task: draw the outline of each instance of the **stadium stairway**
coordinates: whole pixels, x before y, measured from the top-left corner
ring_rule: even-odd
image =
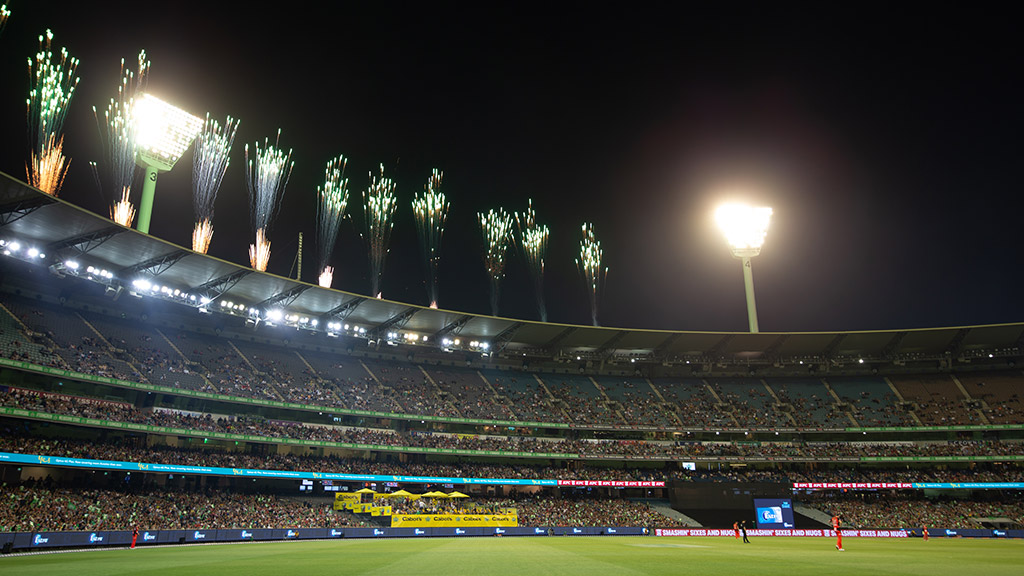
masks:
[[[703,526],[694,519],[672,508],[668,500],[639,500],[647,503],[654,511],[665,516],[673,519],[683,524],[688,527],[699,528]]]
[[[829,526],[831,521],[831,515],[815,508],[812,508],[802,504],[794,502],[793,505],[793,509],[794,513],[805,517],[809,519],[822,524],[825,526]]]

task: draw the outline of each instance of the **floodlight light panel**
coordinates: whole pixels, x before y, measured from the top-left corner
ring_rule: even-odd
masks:
[[[773,211],[771,207],[757,207],[735,204],[728,204],[719,207],[716,212],[715,217],[717,224],[724,234],[728,243],[733,250],[758,249],[763,245]]]
[[[137,152],[145,163],[154,164],[169,170],[185,152],[202,128],[203,120],[163,101],[150,94],[144,94],[134,103],[133,110],[137,132]]]

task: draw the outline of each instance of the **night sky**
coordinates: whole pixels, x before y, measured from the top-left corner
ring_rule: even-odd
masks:
[[[582,222],[594,222],[610,271],[598,314],[604,326],[685,330],[746,330],[742,271],[710,218],[720,200],[741,199],[775,208],[764,252],[753,263],[761,331],[888,329],[1024,321],[1021,287],[1021,137],[1024,133],[1021,26],[1014,14],[975,4],[928,10],[853,3],[812,8],[772,3],[721,3],[714,7],[645,2],[600,9],[599,2],[496,6],[483,3],[411,9],[402,3],[281,3],[274,12],[248,3],[145,3],[12,1],[10,20],[0,40],[0,125],[4,133],[0,170],[23,180],[28,150],[24,103],[28,87],[26,58],[37,51],[37,36],[48,28],[79,60],[80,84],[65,129],[65,152],[73,159],[61,198],[106,215],[110,201],[97,191],[87,162],[101,159],[92,105],[102,110],[116,92],[122,56],[132,63],[143,48],[152,62],[148,91],[195,114],[242,119],[230,166],[219,196],[211,255],[246,265],[250,237],[242,147],[281,132],[281,146],[293,149],[295,169],[273,229],[270,272],[286,275],[296,254],[298,232],[305,233],[303,280],[316,283],[315,192],[327,160],[343,153],[349,160],[351,220],[343,225],[334,257],[336,288],[363,294],[370,292],[360,193],[381,162],[398,184],[399,209],[382,285],[384,298],[426,305],[425,277],[409,202],[435,167],[441,169],[451,208],[442,248],[440,307],[474,313],[491,312],[476,212],[499,207],[522,212],[529,198],[551,231],[545,292],[551,322],[588,324],[591,318],[583,281],[575,266]],[[151,234],[184,246],[191,246],[191,152],[159,179]],[[526,268],[511,251],[499,312],[504,317],[538,319]]]

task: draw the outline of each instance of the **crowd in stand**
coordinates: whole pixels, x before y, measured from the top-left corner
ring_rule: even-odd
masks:
[[[730,426],[734,424],[732,418],[723,413],[722,409],[716,405],[715,399],[705,391],[701,391],[688,397],[681,397],[674,388],[663,389],[662,394],[666,399],[680,406],[679,414],[686,414],[686,425],[703,427],[714,426]]]
[[[680,459],[710,457],[731,457],[781,459],[887,457],[924,456],[1006,456],[1021,454],[1021,442],[967,441],[918,443],[906,442],[873,443],[865,442],[801,443],[661,442],[657,441],[554,439],[513,436],[479,436],[415,432],[401,433],[392,430],[284,423],[244,417],[216,418],[158,409],[141,410],[127,404],[48,394],[13,388],[0,393],[0,405],[42,412],[155,426],[275,438],[285,438],[389,447],[431,448],[486,451],[549,453],[630,458],[657,458]]]
[[[923,424],[930,425],[979,425],[983,423],[978,410],[968,410],[964,408],[962,400],[934,397],[926,401],[920,400],[916,403],[915,412]]]
[[[517,499],[509,502],[507,506],[516,508],[520,525],[531,526],[628,526],[651,527],[683,527],[682,523],[658,513],[645,503],[621,499],[573,498],[556,498],[531,496]]]
[[[571,422],[581,425],[615,425],[624,423],[617,413],[611,411],[607,403],[601,401],[597,394],[586,394],[576,382],[570,383],[553,379],[547,386],[551,395],[555,400],[555,407],[561,407]],[[596,389],[591,386],[591,391],[596,393]]]
[[[122,530],[137,527],[141,530],[257,528],[294,528],[368,526],[368,519],[349,512],[333,510],[330,501],[313,502],[267,494],[242,494],[223,489],[184,490],[153,486],[111,489],[61,487],[47,481],[0,487],[0,531],[25,531]],[[979,528],[982,520],[1024,524],[1024,503],[1019,498],[999,499],[929,499],[889,493],[841,493],[835,491],[800,497],[804,505],[843,517],[844,527],[860,529]],[[393,514],[453,514],[486,512],[515,508],[520,526],[615,526],[676,527],[682,524],[655,511],[648,503],[616,498],[540,493],[509,498],[484,498],[469,500],[389,500]]]
[[[521,387],[518,382],[519,378],[513,375],[509,375],[504,377],[492,378],[491,383],[500,398],[507,398],[514,406],[513,421],[516,415],[523,420],[546,422],[558,422],[567,420],[561,411],[550,402],[549,396],[542,386],[532,378]],[[509,409],[500,409],[495,413],[500,414]]]
[[[463,505],[462,501],[458,499],[402,498],[395,497],[388,499],[385,505],[390,506],[392,515],[407,515],[426,514],[430,515],[441,514],[473,514],[477,513],[475,506],[471,509]]]
[[[507,499],[490,497],[455,497],[434,498],[415,495],[409,496],[392,496],[377,502],[391,507],[391,515],[414,515],[418,514],[437,515],[445,514],[500,515],[515,512],[516,504]]]
[[[67,311],[21,301],[15,308],[23,325],[34,327],[32,338],[6,339],[0,350],[2,356],[94,375],[264,400],[277,400],[336,408],[430,415],[576,423],[582,425],[694,427],[844,427],[856,423],[867,426],[915,423],[907,408],[896,405],[892,398],[843,398],[841,404],[826,396],[790,396],[780,387],[777,401],[757,387],[754,396],[719,391],[717,400],[701,385],[683,395],[662,382],[627,390],[623,401],[611,400],[601,386],[583,382],[561,382],[556,376],[540,375],[550,382],[511,386],[499,379],[477,383],[490,393],[466,394],[467,388],[441,379],[433,383],[416,365],[382,361],[374,365],[372,374],[338,379],[328,372],[318,373],[311,366],[284,362],[256,350],[245,356],[226,339],[167,332],[179,350],[154,345],[155,332],[136,327],[133,342],[111,334],[106,342],[88,335],[71,342],[54,331],[62,322],[84,328],[83,322]],[[995,422],[1020,422],[1017,398],[988,397],[984,407],[966,407],[964,398],[932,398],[910,407],[924,424],[984,425],[986,414]]]
[[[1024,502],[1019,499],[976,500],[964,499],[927,499],[923,497],[908,496],[904,493],[891,494],[887,493],[878,494],[867,492],[842,494],[833,491],[818,493],[814,496],[802,496],[802,501],[809,506],[842,517],[844,526],[865,529],[938,527],[945,528],[981,528],[985,527],[979,520],[998,519],[1024,526]]]
[[[516,508],[520,525],[533,526],[618,526],[677,527],[681,524],[656,512],[645,502],[566,494],[556,498],[545,492],[506,499],[464,500],[390,500],[394,514],[446,514],[479,513],[481,505],[493,510]],[[932,500],[888,493],[880,497],[873,493],[843,493],[834,491],[806,497],[804,503],[843,516],[846,526],[860,528],[912,528],[924,526],[956,528],[974,528],[982,525],[971,519],[998,518],[1024,525],[1024,503],[1018,499],[988,501],[963,499]]]
[[[275,454],[263,456],[220,450],[208,446],[193,449],[158,446],[133,447],[122,441],[58,440],[23,436],[23,429],[5,429],[0,441],[0,451],[136,462],[361,474],[524,479],[646,479],[753,482],[1021,482],[1024,476],[1020,468],[1007,463],[956,470],[930,468],[870,469],[866,468],[734,470],[641,470],[576,467],[572,470],[552,467],[492,465],[469,462],[451,463],[393,463],[351,458]],[[122,529],[138,525],[139,529],[301,527],[333,527],[365,525],[359,516],[272,495],[233,494],[223,490],[182,491],[151,486],[114,490],[61,488],[50,481],[0,488],[0,531],[85,530]],[[906,491],[887,490],[875,492],[803,491],[795,497],[813,508],[842,515],[847,526],[861,528],[914,528],[922,526],[968,528],[980,526],[971,518],[1004,518],[1024,524],[1024,505],[1018,500],[926,500]],[[430,501],[432,508],[406,508],[400,499],[391,502],[396,512],[471,512],[463,506],[516,507],[521,525],[550,526],[676,526],[675,522],[650,509],[647,504],[617,499],[601,499],[596,491],[593,498],[580,498],[564,492],[559,498],[546,494],[487,501],[444,500]]]
[[[26,485],[11,487],[4,485],[0,491],[0,531],[66,531],[123,530],[135,528],[142,530],[173,529],[282,528],[365,526],[365,521],[350,513],[332,510],[330,505],[316,504],[265,494],[239,494],[221,490],[191,491],[178,491],[155,487],[138,490],[77,489]]]
[[[137,527],[141,530],[181,529],[292,528],[367,526],[367,520],[349,512],[333,510],[328,501],[311,502],[268,494],[244,494],[221,490],[188,491],[157,487],[108,489],[58,487],[46,482],[0,487],[0,531],[122,530]],[[1024,503],[1018,499],[996,500],[943,499],[935,500],[900,495],[844,494],[826,491],[819,496],[801,498],[804,504],[827,513],[842,516],[845,527],[865,529],[916,529],[923,526],[945,528],[982,528],[981,520],[1024,524]],[[675,527],[681,524],[653,510],[647,503],[620,499],[537,494],[510,498],[463,501],[389,501],[393,514],[455,514],[515,508],[520,526],[618,526]]]
[[[331,456],[302,456],[291,454],[256,455],[218,449],[211,445],[189,448],[160,445],[133,447],[121,440],[97,441],[25,437],[23,431],[7,429],[0,440],[0,451],[24,454],[157,464],[356,474],[453,478],[545,479],[580,480],[736,482],[775,482],[782,483],[805,482],[1024,482],[1024,470],[1017,466],[995,463],[965,469],[848,467],[818,470],[794,469],[751,469],[747,468],[690,470],[671,468],[612,468],[589,466],[558,467],[522,464],[518,465],[485,464],[468,461],[443,463],[393,462]]]
[[[923,424],[974,424],[1021,421],[1016,399],[984,394],[985,406],[936,395],[899,407],[891,399],[843,397],[840,405],[826,397],[789,395],[784,388],[777,390],[778,399],[756,387],[748,397],[713,385],[685,390],[666,385],[598,384],[548,378],[548,385],[528,375],[521,384],[513,374],[493,377],[482,385],[459,374],[429,376],[417,366],[386,362],[340,377],[253,349],[244,353],[224,341],[168,332],[183,352],[156,346],[148,332],[129,342],[115,335],[60,337],[41,320],[51,311],[26,311],[21,321],[38,332],[4,336],[0,356],[100,376],[236,396],[342,408],[443,416],[565,422],[582,425],[733,426],[771,427],[791,422],[804,427],[907,424],[911,411]],[[783,482],[1022,482],[1024,474],[1019,466],[999,462],[965,468],[868,468],[839,465],[822,470],[784,464],[790,460],[878,457],[963,456],[1018,456],[1024,452],[1020,441],[878,442],[782,442],[760,443],[599,440],[410,432],[271,421],[247,416],[213,417],[158,408],[141,410],[131,404],[13,390],[0,392],[0,405],[49,413],[188,430],[372,446],[563,454],[619,459],[665,459],[656,468],[604,467],[584,462],[569,467],[521,464],[480,464],[465,458],[446,463],[394,462],[332,456],[256,455],[207,447],[199,449],[34,438],[23,434],[29,427],[6,430],[0,441],[0,451],[149,463],[359,474],[523,479]],[[50,530],[144,528],[298,527],[362,525],[357,516],[270,495],[246,495],[217,491],[195,494],[153,488],[145,491],[84,490],[24,485],[0,491],[8,505],[0,508],[0,529]],[[843,516],[848,525],[866,528],[933,526],[976,527],[969,518],[997,516],[1024,523],[1024,507],[1019,501],[926,500],[888,491],[880,495],[819,492],[803,496],[810,504]],[[523,525],[674,525],[643,504],[620,500],[533,497],[500,504],[518,507]],[[773,460],[781,467],[679,470],[678,461],[736,457]]]
[[[302,456],[291,454],[254,455],[237,452],[219,451],[209,445],[192,449],[157,445],[142,447],[131,447],[120,441],[109,442],[44,439],[17,436],[17,431],[8,430],[0,441],[0,451],[27,454],[175,465],[201,466],[356,474],[473,478],[594,480],[598,479],[632,481],[665,479],[666,473],[660,470],[650,469],[597,468],[583,467],[571,469],[549,466],[483,464],[471,462],[445,463],[392,462],[328,456]]]
[[[322,501],[315,503],[266,494],[240,494],[222,490],[187,491],[153,487],[141,489],[73,489],[39,484],[0,488],[4,506],[0,507],[0,532],[85,531],[138,529],[145,530],[254,528],[298,528],[368,526],[367,520],[354,513],[333,510],[331,503]],[[486,499],[468,502],[446,500],[409,502],[391,501],[392,514],[459,514],[513,508],[517,510],[519,526],[614,526],[677,527],[678,522],[656,512],[645,503],[619,499],[590,498],[586,499],[563,498],[547,494],[516,499]]]

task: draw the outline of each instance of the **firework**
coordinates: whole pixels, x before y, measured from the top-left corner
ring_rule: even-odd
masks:
[[[449,203],[440,188],[444,173],[434,169],[428,180],[423,193],[415,195],[412,205],[417,228],[420,238],[424,261],[428,271],[427,286],[428,297],[432,308],[438,308],[438,271],[440,260],[440,246],[449,207]]]
[[[393,223],[392,217],[397,206],[397,202],[395,193],[396,185],[392,180],[384,176],[384,166],[380,165],[381,174],[379,179],[370,174],[370,181],[368,189],[363,193],[365,222],[365,238],[368,245],[371,273],[371,294],[378,298],[382,297],[381,286],[382,274],[385,260],[388,250]]]
[[[211,220],[207,219],[203,219],[195,223],[192,238],[192,247],[193,251],[205,254],[208,252],[210,241],[211,243],[213,232],[213,225]]]
[[[136,173],[136,123],[132,114],[134,98],[144,90],[150,64],[143,49],[138,56],[138,75],[125,65],[125,60],[121,59],[121,82],[118,88],[117,98],[111,98],[104,116],[104,122],[100,121],[97,107],[92,107],[103,146],[103,160],[110,172],[112,187],[112,197],[111,218],[125,226],[131,226],[136,212],[130,201],[130,193]],[[99,191],[103,196],[99,165],[95,162],[90,162]]]
[[[28,179],[30,184],[49,194],[56,195],[59,191],[70,162],[62,153],[63,137],[61,133],[68,108],[80,78],[74,76],[79,62],[70,56],[66,49],[61,49],[59,61],[55,61],[51,46],[53,35],[48,29],[46,34],[39,37],[40,48],[35,57],[28,60],[31,89],[27,101],[28,124],[31,150],[29,163],[26,167]]]
[[[478,212],[478,217],[485,244],[484,264],[490,281],[490,295],[492,315],[497,316],[501,283],[504,277],[505,262],[505,254],[512,239],[512,217],[504,209],[500,208],[496,211],[492,209],[486,214]]]
[[[333,280],[333,267],[328,264],[334,248],[342,220],[345,216],[349,200],[348,179],[344,177],[347,160],[341,155],[327,163],[325,170],[325,179],[323,188],[318,187],[317,192],[318,201],[317,208],[317,235],[319,252],[319,284],[323,287],[330,288]]]
[[[0,5],[0,34],[2,34],[5,27],[8,19],[11,13],[6,4],[2,4],[4,5]]]
[[[256,142],[254,158],[250,160],[248,144],[245,148],[245,156],[248,169],[246,174],[249,196],[251,226],[255,236],[255,243],[249,247],[251,267],[261,271],[266,270],[270,254],[270,242],[268,236],[268,231],[279,208],[294,164],[291,160],[291,150],[284,152],[278,148],[280,133],[279,129],[274,145],[269,145],[269,139],[265,139],[262,149]]]
[[[63,154],[63,137],[55,141],[53,135],[51,135],[45,148],[37,155],[34,151],[31,155],[31,166],[27,168],[29,176],[29,183],[44,192],[56,196],[62,186],[70,161]]]
[[[583,223],[582,228],[582,239],[580,243],[580,257],[576,262],[584,278],[590,302],[593,326],[598,326],[598,300],[606,279],[608,271],[608,267],[602,268],[602,260],[603,252],[599,242],[595,236],[593,224]]]
[[[127,227],[131,227],[135,217],[136,211],[129,198],[130,190],[126,187],[122,193],[121,199],[113,204],[110,210],[110,218],[120,225]]]
[[[544,261],[550,229],[545,225],[537,225],[536,220],[536,215],[530,199],[526,212],[521,214],[517,212],[515,217],[519,233],[519,244],[533,283],[536,302],[541,321],[546,322],[547,316],[543,290]]]
[[[193,204],[196,220],[193,233],[192,250],[206,254],[213,235],[214,204],[222,181],[230,162],[230,154],[239,121],[228,116],[223,127],[207,114],[204,126],[196,140],[193,161]]]

